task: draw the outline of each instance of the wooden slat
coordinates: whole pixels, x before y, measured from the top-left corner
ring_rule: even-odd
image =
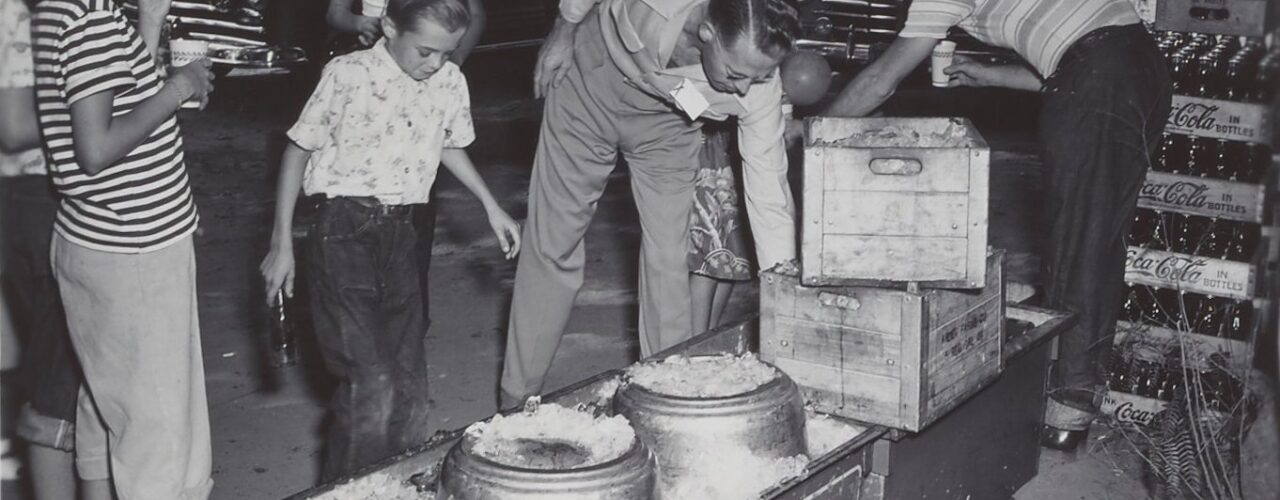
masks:
[[[823,191],[876,191],[930,193],[948,192],[966,193],[970,190],[969,161],[968,150],[962,149],[879,148],[868,149],[822,148],[822,154],[827,170],[824,180]],[[918,175],[883,175],[872,171],[871,162],[876,159],[908,159],[919,161],[923,167]]]
[[[965,277],[968,242],[962,238],[940,238],[828,235],[823,240],[822,266],[825,276],[843,278],[906,281],[955,280]]]
[[[823,194],[824,234],[899,236],[921,236],[966,237],[969,232],[968,222],[970,201],[968,193],[917,193],[883,192],[830,191]],[[873,218],[867,214],[877,214]]]
[[[790,318],[778,318],[778,325],[787,345],[778,347],[778,356],[825,366],[836,367],[847,372],[858,372],[898,378],[902,354],[900,336],[893,336],[836,325],[801,321]]]
[[[817,323],[839,325],[891,335],[899,335],[902,330],[900,319],[905,292],[892,290],[869,288],[814,288],[800,286],[794,277],[786,277],[786,282],[791,284],[789,289],[780,290],[784,303],[794,304],[790,315],[779,313],[780,315],[791,316],[797,319]],[[830,296],[845,296],[857,302],[857,310],[835,306],[823,305],[821,297],[824,293]]]
[[[898,421],[899,409],[896,403],[900,383],[897,379],[853,372],[842,372],[839,368],[781,358],[775,364],[790,376],[800,387],[806,401],[812,404],[819,410],[873,424],[895,425]]]
[[[899,422],[891,427],[909,430],[919,430],[922,426],[920,415],[923,408],[923,380],[925,376],[923,334],[928,328],[927,318],[924,314],[926,307],[925,298],[917,295],[908,294],[904,297],[902,311],[902,349],[904,354],[901,370],[903,377],[898,398]]]
[[[968,228],[967,276],[970,282],[968,287],[975,288],[985,286],[988,264],[986,259],[987,253],[989,223],[990,161],[990,149],[969,149],[970,184],[967,222]]]
[[[825,201],[825,174],[829,168],[824,149],[807,149],[804,155],[804,184],[802,200],[802,219],[799,225],[801,244],[799,251],[800,259],[799,263],[806,275],[824,275],[822,255],[824,243],[823,208]]]

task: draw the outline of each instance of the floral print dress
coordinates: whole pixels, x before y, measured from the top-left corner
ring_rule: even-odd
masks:
[[[687,261],[691,272],[719,280],[746,281],[754,279],[753,264],[749,258],[748,229],[740,200],[740,188],[734,171],[740,169],[741,161],[736,151],[736,125],[731,122],[710,123],[703,126],[704,141],[698,160],[699,164],[695,181],[695,196],[690,225],[691,246]]]

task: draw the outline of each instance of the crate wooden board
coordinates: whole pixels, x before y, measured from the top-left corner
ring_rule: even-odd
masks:
[[[869,285],[890,282],[916,282],[926,287],[979,289],[985,284],[990,156],[988,146],[967,120],[952,118],[810,118],[806,145],[801,253],[802,281],[808,285]]]
[[[1155,29],[1176,31],[1247,36],[1262,36],[1277,25],[1276,19],[1280,12],[1280,7],[1267,4],[1275,2],[1267,0],[1161,0],[1157,6],[1155,14]]]
[[[986,286],[979,290],[908,290],[868,287],[809,287],[802,284],[793,265],[786,264],[762,273],[760,358],[777,366],[797,382],[807,401],[820,410],[866,422],[917,432],[967,399],[998,376],[1003,366],[1005,312],[1004,307],[1003,251],[996,251],[987,257]]]

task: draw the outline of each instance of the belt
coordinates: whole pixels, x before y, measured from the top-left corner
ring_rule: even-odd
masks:
[[[412,213],[413,205],[393,205],[385,204],[374,197],[364,197],[338,196],[325,199],[327,203],[344,202],[361,207],[378,215],[385,216],[394,216],[409,215]]]

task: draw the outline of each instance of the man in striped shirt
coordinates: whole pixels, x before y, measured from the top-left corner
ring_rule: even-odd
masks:
[[[1081,440],[1096,412],[1096,396],[1102,380],[1101,369],[1120,310],[1125,253],[1124,239],[1134,214],[1138,191],[1170,110],[1171,88],[1167,68],[1129,0],[914,0],[899,38],[844,89],[826,113],[838,116],[863,116],[883,103],[905,76],[921,64],[952,26],[958,26],[981,41],[1016,51],[1028,63],[998,66],[961,59],[946,70],[952,86],[995,86],[1042,92],[1044,97],[1039,130],[1046,170],[1043,220],[1049,234],[1042,255],[1047,306],[1077,312],[1080,323],[1061,337],[1056,388],[1046,411],[1045,424],[1051,428],[1046,445],[1070,449]]]
[[[198,220],[183,160],[182,144],[174,115],[183,102],[193,99],[205,102],[213,80],[206,60],[179,68],[168,81],[162,81],[144,44],[112,0],[45,0],[37,5],[32,23],[36,65],[37,110],[53,180],[61,198],[52,246],[54,271],[66,309],[71,339],[84,372],[86,387],[81,391],[76,436],[76,466],[83,480],[110,481],[120,499],[204,499],[211,489],[211,454],[196,302],[193,234]]]

